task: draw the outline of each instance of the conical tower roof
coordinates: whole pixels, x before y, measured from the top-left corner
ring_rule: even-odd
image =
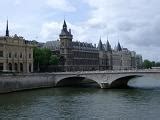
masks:
[[[118,41],[117,50],[118,51],[122,51],[122,48],[119,42]]]
[[[67,30],[67,25],[65,19],[63,25],[60,35],[61,36],[71,36],[72,38],[72,34]]]
[[[63,29],[67,29],[67,25],[65,20],[64,19],[63,28]]]
[[[104,50],[103,44],[102,43],[101,38],[100,38],[98,46],[98,50],[102,51],[103,50]]]
[[[108,40],[107,39],[106,47],[106,51],[111,51],[111,49],[112,51],[111,46]]]

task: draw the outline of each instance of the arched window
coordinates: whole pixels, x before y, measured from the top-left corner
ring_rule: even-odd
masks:
[[[12,71],[12,64],[10,63],[7,65],[9,66],[9,70]]]
[[[0,63],[0,71],[4,70],[3,69],[3,63]]]
[[[20,53],[20,58],[22,58],[22,53]]]
[[[23,63],[20,63],[20,71],[23,72]]]
[[[31,58],[31,53],[29,53],[29,58]]]
[[[32,72],[32,66],[30,62],[29,67],[29,72]]]
[[[18,66],[16,62],[15,65],[15,71],[18,71]]]
[[[17,58],[17,53],[15,53],[15,58]]]
[[[13,57],[12,56],[11,51],[9,54],[9,58]]]

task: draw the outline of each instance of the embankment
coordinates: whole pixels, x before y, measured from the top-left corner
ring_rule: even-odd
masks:
[[[50,76],[52,75],[44,74],[2,74],[4,75],[0,75],[0,93],[5,93],[17,91],[31,89],[39,88],[50,87],[54,87],[55,85],[54,79],[54,75]]]

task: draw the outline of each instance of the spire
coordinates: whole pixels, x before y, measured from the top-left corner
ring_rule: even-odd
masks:
[[[106,49],[106,51],[112,51],[111,46],[107,38]]]
[[[118,51],[122,51],[122,48],[119,42],[118,41],[117,50]]]
[[[68,32],[67,27],[67,25],[65,19],[64,20],[63,27],[61,31],[60,36],[67,36],[72,38],[74,36],[71,34],[71,30],[70,28]]]
[[[9,32],[8,25],[8,21],[7,19],[6,31],[6,37],[9,37]]]
[[[65,20],[64,19],[63,29],[66,30],[67,30],[67,25]]]
[[[100,36],[99,45],[98,43],[98,48],[100,51],[104,50],[103,47],[102,40],[101,42],[101,38]]]

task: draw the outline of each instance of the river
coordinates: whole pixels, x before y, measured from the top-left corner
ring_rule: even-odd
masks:
[[[134,89],[102,89],[91,87],[83,87],[53,88],[41,89],[25,91],[17,92],[6,94],[0,94],[0,120],[6,119],[15,120],[23,120],[21,119],[28,120],[149,120],[153,119],[156,120],[160,120],[160,80],[150,80],[147,78],[140,78],[129,81],[129,85],[136,88]]]

